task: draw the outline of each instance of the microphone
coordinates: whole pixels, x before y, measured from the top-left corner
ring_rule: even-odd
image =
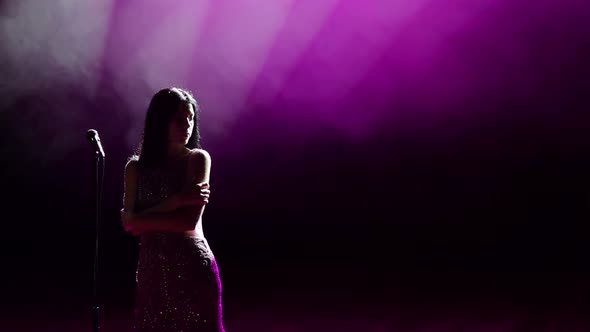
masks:
[[[94,149],[96,154],[100,155],[103,159],[105,156],[105,154],[101,144],[101,142],[97,131],[93,129],[89,129],[87,132],[87,138],[90,142],[92,145]]]

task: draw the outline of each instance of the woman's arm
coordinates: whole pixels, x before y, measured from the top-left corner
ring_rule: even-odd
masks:
[[[137,160],[129,160],[125,166],[124,173],[124,180],[123,203],[123,208],[121,212],[122,221],[125,227],[125,218],[133,214],[134,210],[136,197],[137,187]]]
[[[208,190],[209,186],[211,165],[211,157],[207,151],[200,149],[195,149],[191,151],[188,168],[189,175],[188,182],[189,186],[194,186],[195,184],[206,183]],[[204,213],[205,205],[187,205],[182,208],[182,212],[192,221],[191,224],[194,228]]]
[[[189,190],[172,196],[153,207],[136,214],[133,209],[137,184],[136,162],[129,162],[125,171],[125,184],[124,207],[121,213],[122,221],[126,230],[136,235],[146,231],[171,231],[180,232],[194,230],[204,210],[204,206],[208,201],[209,193],[208,184],[210,169],[210,156],[205,150],[194,150],[189,157],[189,174],[195,175],[191,180]]]
[[[194,230],[195,226],[194,218],[189,212],[194,207],[204,206],[208,202],[209,192],[209,185],[205,183],[200,183],[190,189],[190,192],[180,193],[173,198],[171,197],[169,203],[164,203],[138,213],[129,212],[124,210],[121,211],[123,223],[127,230],[137,235],[146,231],[167,231],[178,232]],[[161,207],[170,204],[168,205],[177,206],[173,211],[170,207]]]
[[[138,235],[144,231],[149,230],[172,231],[183,231],[190,230],[191,226],[191,220],[183,213],[176,211],[183,203],[190,203],[192,198],[192,203],[197,203],[204,200],[198,197],[185,195],[182,200],[176,195],[164,200],[153,207],[138,213],[135,212],[135,204],[137,189],[137,160],[131,160],[125,165],[124,180],[123,208],[121,211],[121,218],[124,229],[134,235]]]

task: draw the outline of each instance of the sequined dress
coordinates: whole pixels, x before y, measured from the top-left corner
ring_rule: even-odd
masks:
[[[143,332],[205,332],[222,332],[221,285],[216,260],[205,238],[189,237],[183,233],[167,232],[147,232],[141,236],[139,256],[136,275],[137,285],[135,319],[135,330]],[[137,212],[150,207],[181,189],[185,182],[187,161],[183,161],[172,167],[161,170],[138,170],[138,187],[135,208]]]

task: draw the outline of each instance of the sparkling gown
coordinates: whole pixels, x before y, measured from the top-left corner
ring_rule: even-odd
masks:
[[[135,330],[142,332],[181,332],[223,332],[221,301],[221,283],[215,258],[205,238],[190,237],[182,233],[166,232],[147,232],[141,236],[139,257],[136,276],[137,284],[135,320]],[[140,212],[172,194],[182,189],[185,183],[187,160],[161,170],[138,170],[138,186],[136,202],[136,211]]]

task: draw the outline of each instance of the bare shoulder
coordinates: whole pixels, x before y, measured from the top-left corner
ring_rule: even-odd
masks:
[[[210,164],[211,160],[211,156],[210,155],[206,150],[200,149],[195,148],[190,150],[190,157],[192,162],[198,165],[203,165]]]
[[[125,166],[125,173],[133,173],[133,174],[137,172],[138,162],[139,161],[135,158],[130,158],[127,162]]]
[[[190,178],[194,181],[199,182],[207,182],[209,181],[211,165],[211,158],[208,152],[204,150],[200,149],[192,149],[190,152],[190,164],[193,165],[189,167]]]

